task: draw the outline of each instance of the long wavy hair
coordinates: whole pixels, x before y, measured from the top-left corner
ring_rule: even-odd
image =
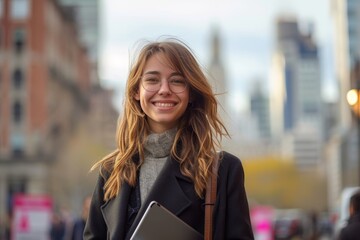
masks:
[[[104,187],[104,200],[106,201],[118,195],[122,184],[125,182],[134,187],[137,180],[137,171],[141,166],[144,160],[144,154],[143,143],[149,133],[149,128],[146,117],[140,106],[139,102],[134,97],[138,90],[145,65],[150,57],[158,53],[163,53],[171,67],[182,74],[188,82],[189,91],[191,102],[179,122],[170,155],[179,163],[181,173],[193,180],[195,191],[199,197],[204,197],[206,183],[216,151],[223,136],[229,136],[225,127],[218,116],[217,107],[217,100],[207,79],[189,47],[178,39],[167,39],[162,41],[150,42],[142,47],[130,70],[127,81],[123,112],[119,119],[116,135],[117,143],[117,149],[95,164],[92,169],[100,167],[100,173],[106,180]],[[137,154],[139,161],[133,160]]]

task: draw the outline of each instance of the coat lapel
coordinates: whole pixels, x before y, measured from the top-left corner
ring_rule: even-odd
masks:
[[[115,198],[110,200],[104,204],[101,208],[102,213],[104,218],[107,225],[110,236],[114,236],[115,239],[123,239],[125,234],[124,230],[125,230],[124,226],[126,226],[127,216],[127,208],[131,190],[131,186],[126,183],[125,182],[121,188],[120,193]]]
[[[177,161],[169,157],[166,162],[164,167],[160,173],[153,186],[147,198],[143,202],[141,207],[127,235],[126,239],[129,239],[132,234],[137,226],[148,206],[151,201],[156,201],[158,202],[170,211],[176,215],[180,214],[184,211],[190,206],[191,202],[187,197],[180,186],[180,182],[182,182],[192,187],[193,187],[192,181],[188,178],[182,175],[180,171],[179,164]]]

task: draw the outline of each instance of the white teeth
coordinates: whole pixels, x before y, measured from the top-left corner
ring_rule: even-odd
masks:
[[[162,103],[159,102],[155,103],[155,106],[162,107],[171,107],[175,105],[174,103]]]

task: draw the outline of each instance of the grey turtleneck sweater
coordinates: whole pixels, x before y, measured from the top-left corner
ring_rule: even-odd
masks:
[[[155,181],[162,169],[170,153],[171,148],[173,143],[176,132],[176,128],[174,128],[159,134],[155,133],[150,134],[147,138],[144,145],[144,152],[145,158],[140,170],[140,188],[141,202],[144,202]]]

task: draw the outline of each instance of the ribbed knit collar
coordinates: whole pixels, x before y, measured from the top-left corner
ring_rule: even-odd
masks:
[[[173,128],[162,133],[151,133],[147,138],[144,144],[145,156],[145,157],[149,157],[160,158],[169,156],[172,145],[176,134],[177,128]]]

